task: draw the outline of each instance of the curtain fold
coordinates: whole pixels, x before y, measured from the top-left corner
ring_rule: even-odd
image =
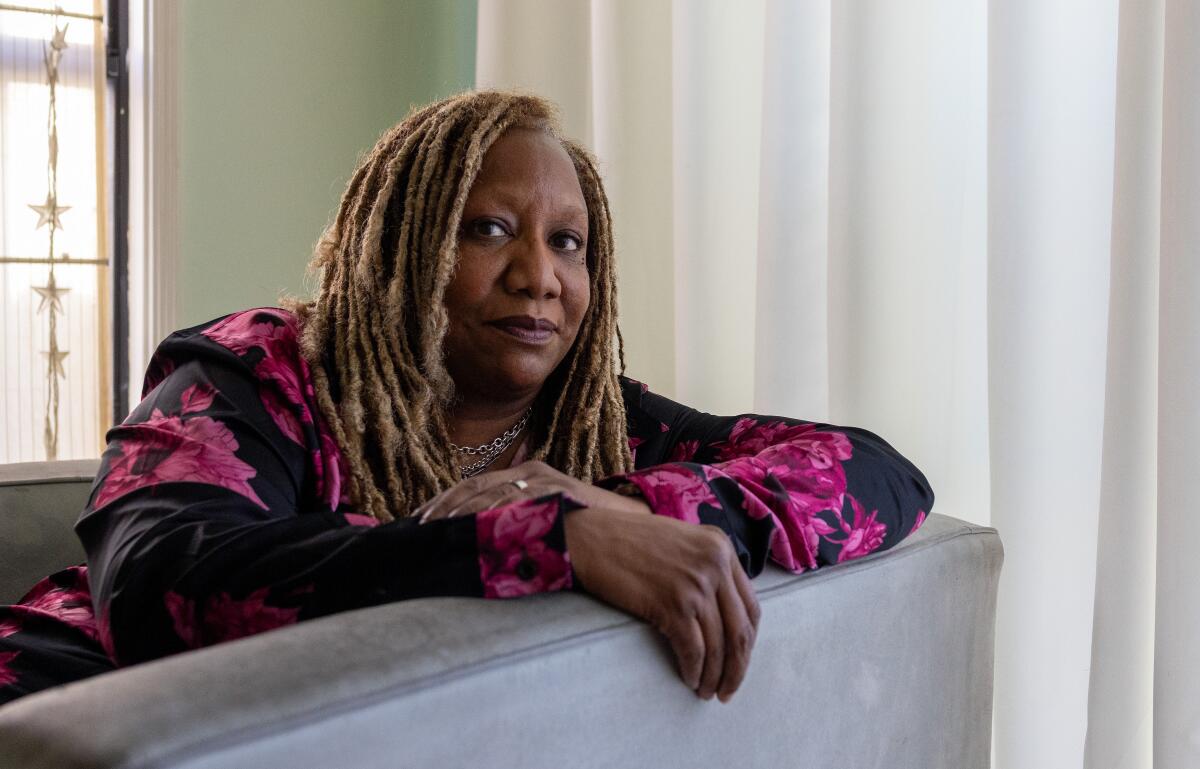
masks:
[[[1152,740],[1156,494],[1158,270],[1162,120],[1163,4],[1160,0],[1121,0],[1118,27],[1110,283],[1104,421],[1087,730],[1084,766],[1088,769],[1139,769],[1148,765]]]
[[[993,524],[1002,532],[1006,553],[997,612],[995,703],[996,760],[1000,767],[1065,767],[1079,764],[1086,728],[1096,571],[1116,564],[1096,564],[1105,386],[1113,176],[1117,11],[1116,0],[1026,0],[991,4],[989,16],[989,386]]]
[[[671,26],[670,0],[649,0],[638,3],[593,3],[591,9],[593,142],[610,195],[622,284],[618,296],[626,336],[625,345],[628,368],[645,381],[674,392],[675,384],[675,273],[673,219],[673,143],[671,46],[662,45],[661,34]]]
[[[987,6],[982,0],[932,0],[900,4],[883,0],[832,3],[828,191],[829,221],[828,284],[804,286],[805,293],[826,293],[829,305],[830,418],[837,423],[863,425],[901,443],[904,451],[933,478],[940,509],[981,524],[990,521],[987,380],[987,196]],[[779,324],[763,327],[776,350],[789,335],[789,329]]]
[[[1200,436],[1200,219],[1200,66],[1200,6],[1192,0],[1166,0],[1163,89],[1161,258],[1158,395],[1158,502],[1156,616],[1154,666],[1154,748],[1156,764],[1161,767],[1200,767],[1200,645],[1200,561],[1192,551],[1200,540],[1200,518],[1194,510]]]
[[[1200,34],[1200,6],[1190,0],[756,0],[750,3],[668,0],[480,0],[478,84],[536,89],[563,105],[568,130],[594,147],[607,180],[616,220],[622,313],[630,375],[702,409],[731,413],[749,410],[860,425],[881,433],[925,470],[938,494],[937,511],[997,527],[1006,545],[996,640],[995,765],[1001,769],[1200,767],[1200,561],[1187,552],[1200,538],[1188,491],[1200,460]]]
[[[831,9],[825,2],[784,2],[769,0],[765,12],[765,26],[762,110],[755,327],[763,332],[755,335],[754,405],[765,414],[807,414],[813,420],[828,420],[830,411],[829,382],[829,306],[827,292],[805,289],[828,284],[829,217]],[[793,331],[789,344],[781,349],[774,327]]]
[[[760,124],[762,105],[762,48],[765,4],[762,0],[743,0],[737,3],[700,3],[678,0],[672,5],[673,217],[675,276],[676,394],[683,402],[701,404],[706,411],[730,414],[746,411],[754,392],[755,306],[757,263]]]

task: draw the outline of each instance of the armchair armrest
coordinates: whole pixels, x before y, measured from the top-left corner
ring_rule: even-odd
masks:
[[[893,550],[798,577],[771,568],[755,582],[764,611],[753,659],[742,688],[728,705],[698,700],[679,680],[667,647],[650,628],[581,594],[552,594],[507,601],[421,599],[345,613],[126,669],[31,696],[0,708],[0,766],[74,768],[227,767],[632,766],[708,766],[793,764],[853,767],[984,769],[989,762],[995,601],[1002,551],[995,531],[934,514],[920,531]]]

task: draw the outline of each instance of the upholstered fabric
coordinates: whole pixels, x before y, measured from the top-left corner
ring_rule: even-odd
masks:
[[[756,580],[764,613],[748,678],[730,705],[700,701],[680,683],[665,645],[650,628],[581,594],[554,594],[507,601],[423,598],[337,615],[104,675],[30,696],[0,708],[0,768],[169,767],[454,767],[458,766],[583,767],[823,766],[901,769],[981,769],[989,766],[993,621],[1002,550],[996,532],[934,514],[920,530],[894,550],[796,577],[772,567]]]
[[[57,570],[84,561],[84,552],[72,529],[83,508],[99,464],[97,459],[73,461],[0,465],[0,604],[14,603],[40,579]]]

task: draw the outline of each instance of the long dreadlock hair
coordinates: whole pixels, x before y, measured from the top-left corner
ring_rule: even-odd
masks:
[[[302,322],[301,349],[312,370],[317,403],[349,465],[349,494],[361,511],[385,522],[405,515],[461,478],[450,447],[445,415],[455,389],[444,363],[442,346],[449,322],[443,296],[456,268],[458,234],[464,204],[489,147],[510,128],[531,126],[557,137],[573,161],[587,206],[589,230],[587,253],[591,300],[573,347],[542,388],[531,457],[586,481],[632,468],[618,374],[624,370],[623,346],[617,322],[614,252],[608,202],[593,158],[584,148],[561,136],[554,105],[532,95],[482,90],[461,94],[418,109],[383,135],[353,173],[334,220],[319,240],[309,271],[319,275],[319,290],[312,301],[286,301]]]

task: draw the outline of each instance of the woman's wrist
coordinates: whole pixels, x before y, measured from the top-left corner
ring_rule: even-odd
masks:
[[[623,508],[632,512],[636,512],[648,514],[652,514],[652,510],[646,501],[639,487],[634,483],[627,481],[611,490],[622,499]]]

